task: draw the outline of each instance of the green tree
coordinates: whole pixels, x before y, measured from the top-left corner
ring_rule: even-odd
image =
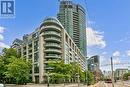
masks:
[[[6,64],[7,68],[7,71],[5,73],[6,77],[9,78],[14,78],[15,79],[17,84],[20,84],[27,83],[27,82],[29,79],[29,71],[30,73],[31,66],[30,62],[27,61],[23,58],[17,58],[13,56],[9,59],[9,63],[10,62],[7,66]]]
[[[78,64],[75,62],[74,62],[70,64],[65,64],[64,61],[57,60],[59,61],[50,61],[48,65],[50,66],[48,67],[54,67],[52,68],[54,69],[49,72],[52,73],[51,77],[51,81],[54,83],[61,82],[65,82],[63,81],[67,82],[71,82],[69,81],[74,82],[78,82],[78,77],[79,75],[80,82],[84,82],[85,80],[85,75],[79,64]]]
[[[128,80],[128,78],[130,75],[130,73],[125,73],[123,76],[123,80]]]
[[[85,80],[85,75],[84,71],[83,71],[78,63],[74,62],[71,63],[72,68],[70,69],[71,73],[71,76],[72,82],[78,82],[78,74],[79,76],[80,82],[84,82]]]
[[[11,48],[4,48],[2,51],[2,56],[6,58],[8,58],[12,56],[19,57],[20,57],[20,54],[15,50],[17,49]]]
[[[5,82],[6,79],[6,83],[16,83],[17,80],[17,83],[22,83],[26,82],[27,79],[28,81],[29,74],[31,67],[30,69],[31,63],[29,62],[27,62],[25,58],[21,58],[19,54],[20,53],[17,53],[16,49],[10,48],[9,49],[5,48],[2,50],[2,52],[0,56],[0,78],[2,81],[0,82]]]
[[[64,81],[68,81],[69,80],[71,76],[70,75],[71,71],[70,73],[71,65],[69,64],[63,64],[65,63],[61,60],[56,60],[58,61],[49,61],[49,62],[48,66],[53,68],[54,69],[50,71],[51,75],[51,82],[54,83],[63,83]]]
[[[9,63],[9,60],[11,57],[12,56],[18,57],[20,55],[16,53],[18,52],[14,49],[12,48],[7,49],[9,48],[5,48],[1,51],[3,52],[0,54],[0,82],[5,82],[5,73],[3,73],[7,71],[7,69],[6,65],[10,64]]]
[[[94,76],[92,72],[88,71],[86,72],[87,74],[87,85],[95,84],[94,83]]]
[[[0,59],[0,83],[4,83],[5,75],[4,73],[6,68],[5,67],[4,63],[1,57]]]

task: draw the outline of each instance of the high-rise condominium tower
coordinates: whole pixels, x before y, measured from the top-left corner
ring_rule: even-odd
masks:
[[[59,20],[67,31],[68,33],[74,41],[84,55],[86,55],[86,23],[85,10],[81,5],[75,4],[71,1],[67,0],[61,0],[60,3],[59,14],[58,12],[57,16]]]

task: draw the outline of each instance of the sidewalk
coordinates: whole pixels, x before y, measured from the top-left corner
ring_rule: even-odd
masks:
[[[7,84],[6,87],[47,87],[47,85],[45,84],[37,84],[23,85],[15,85]],[[50,86],[48,87],[78,87],[78,84],[64,84],[66,85],[62,84],[50,84]],[[79,87],[97,87],[98,83],[97,84],[89,86],[81,84],[80,85]]]
[[[98,86],[100,82],[97,83],[93,85],[87,87],[100,87]]]

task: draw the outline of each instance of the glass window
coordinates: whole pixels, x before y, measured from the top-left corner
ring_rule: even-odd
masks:
[[[68,38],[67,34],[65,34],[66,40],[67,44],[68,42]]]
[[[37,51],[38,49],[38,41],[34,41],[34,51]]]
[[[38,64],[34,64],[34,73],[39,73],[39,65]]]
[[[33,34],[32,37],[33,38],[37,38],[38,36],[38,32],[37,32]]]
[[[29,54],[28,59],[32,59],[32,55],[30,55]]]
[[[38,52],[36,53],[34,53],[34,62],[38,62],[39,57]]]
[[[71,47],[71,38],[69,41]]]
[[[28,46],[29,49],[32,48],[32,43],[29,43]]]

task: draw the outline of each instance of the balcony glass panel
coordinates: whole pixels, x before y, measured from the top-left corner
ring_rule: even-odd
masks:
[[[45,32],[45,35],[51,35],[49,34],[54,35],[60,36],[60,33],[53,31],[49,31]]]

